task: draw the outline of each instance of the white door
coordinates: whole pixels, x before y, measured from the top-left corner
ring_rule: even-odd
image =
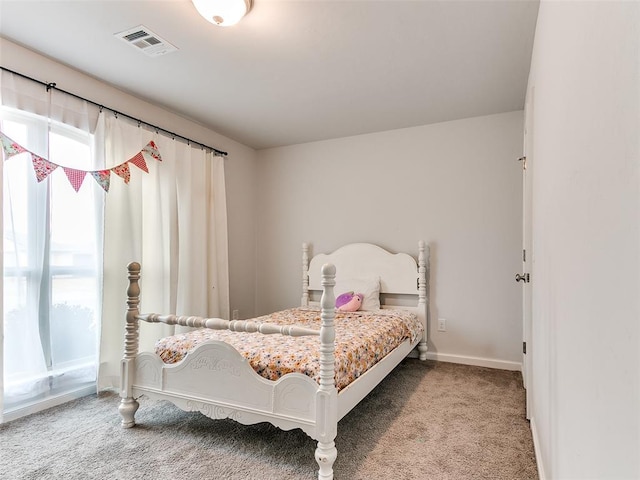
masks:
[[[533,101],[534,89],[532,88],[529,94],[525,108],[525,116],[523,156],[520,160],[522,171],[523,201],[522,248],[522,272],[516,275],[516,280],[522,284],[523,330],[523,357],[522,361],[524,386],[526,390],[526,418],[531,419],[532,380],[531,382],[533,346],[532,341],[532,279],[531,275],[533,259],[532,238],[532,189],[533,167]]]

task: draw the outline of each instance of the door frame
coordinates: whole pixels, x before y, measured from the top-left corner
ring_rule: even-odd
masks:
[[[532,274],[534,259],[532,230],[533,220],[533,141],[533,119],[535,87],[531,87],[528,93],[525,105],[524,122],[523,156],[521,160],[522,174],[522,270],[528,281],[522,281],[522,312],[523,346],[522,368],[523,382],[526,393],[526,418],[530,420],[532,416],[533,376],[532,358],[534,354],[534,348],[532,337],[533,310],[532,305],[532,281],[536,279]]]

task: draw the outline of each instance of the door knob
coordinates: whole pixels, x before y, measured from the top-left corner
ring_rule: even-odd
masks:
[[[525,273],[521,275],[520,274],[516,274],[515,277],[516,282],[518,282],[522,281],[526,283],[529,283],[530,281],[530,275],[529,273]]]

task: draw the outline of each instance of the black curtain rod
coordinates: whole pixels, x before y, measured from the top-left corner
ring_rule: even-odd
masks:
[[[138,125],[144,125],[153,129],[157,132],[163,132],[167,135],[173,138],[179,138],[185,141],[189,144],[199,145],[204,148],[213,151],[216,155],[223,156],[228,156],[227,152],[218,149],[201,143],[162,128],[116,110],[80,96],[56,87],[56,83],[46,83],[7,68],[0,66],[0,69],[37,83],[45,87],[47,91],[54,89],[62,93],[87,102],[102,109],[108,110],[112,112],[117,116],[123,116],[138,123]]]

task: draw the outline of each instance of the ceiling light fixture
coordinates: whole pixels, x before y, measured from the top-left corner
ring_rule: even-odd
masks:
[[[191,0],[198,11],[206,20],[219,26],[229,26],[238,23],[250,10],[252,6],[252,0]]]

